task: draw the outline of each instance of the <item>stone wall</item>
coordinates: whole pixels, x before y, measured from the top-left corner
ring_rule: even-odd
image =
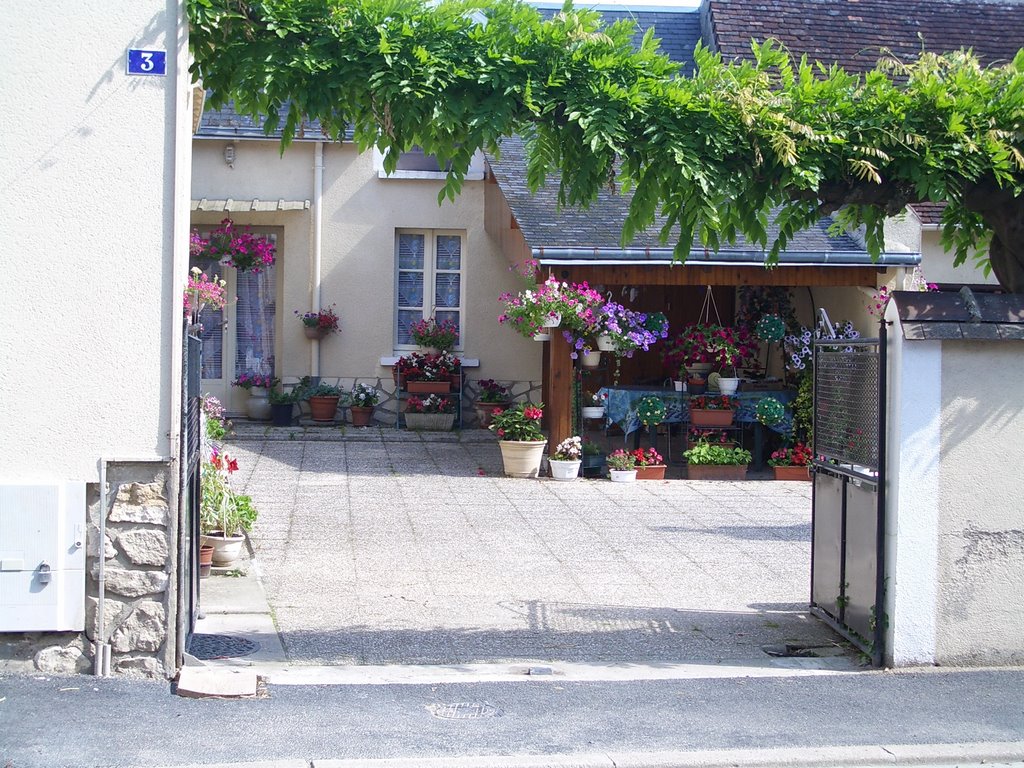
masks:
[[[94,642],[107,641],[111,648],[110,673],[163,679],[174,674],[177,588],[176,511],[171,504],[171,484],[178,482],[170,466],[162,464],[108,465],[107,525],[104,540],[100,542],[100,484],[87,485],[87,547],[86,632],[0,634],[0,668],[22,672],[35,671],[50,674],[90,673],[94,668]],[[105,599],[103,630],[99,630],[99,568],[101,549],[105,564]]]

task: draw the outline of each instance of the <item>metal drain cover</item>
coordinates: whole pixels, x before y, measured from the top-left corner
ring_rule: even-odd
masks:
[[[254,653],[260,649],[260,643],[244,638],[225,635],[194,633],[191,638],[188,649],[189,653],[200,660],[209,660],[242,657]]]
[[[460,720],[477,719],[500,717],[502,713],[497,707],[485,702],[462,702],[451,704],[429,704],[426,709],[435,717],[442,719]]]

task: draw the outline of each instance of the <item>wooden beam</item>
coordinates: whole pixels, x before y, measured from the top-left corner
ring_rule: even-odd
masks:
[[[572,391],[574,371],[570,345],[558,328],[552,328],[551,333],[551,341],[546,343],[548,356],[548,376],[547,389],[549,401],[545,402],[549,433],[548,453],[553,452],[555,446],[566,438],[571,436],[572,424]]]
[[[560,279],[571,282],[587,281],[592,285],[631,285],[690,286],[695,285],[748,286],[800,286],[823,287],[856,286],[874,287],[880,272],[885,273],[886,267],[858,267],[782,266],[773,269],[751,266],[710,266],[654,265],[639,263],[626,265],[556,265],[544,267]]]

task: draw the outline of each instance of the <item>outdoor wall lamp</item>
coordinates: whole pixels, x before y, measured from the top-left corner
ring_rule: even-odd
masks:
[[[233,166],[235,159],[235,144],[227,144],[224,149],[223,153],[225,162],[229,166]]]

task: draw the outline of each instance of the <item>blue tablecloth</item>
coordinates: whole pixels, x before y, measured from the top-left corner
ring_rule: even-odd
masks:
[[[658,397],[666,406],[666,416],[661,423],[680,423],[689,421],[689,398],[686,394],[667,389],[638,386],[603,387],[598,393],[606,396],[606,418],[608,422],[618,424],[627,435],[639,429],[641,425],[636,410],[637,403],[646,396],[652,395]],[[796,396],[795,390],[753,391],[740,392],[732,396],[738,403],[734,421],[740,423],[756,423],[755,409],[758,402],[769,397],[779,400],[785,407],[785,414],[782,421],[770,427],[773,431],[789,435],[792,431],[792,403]]]

